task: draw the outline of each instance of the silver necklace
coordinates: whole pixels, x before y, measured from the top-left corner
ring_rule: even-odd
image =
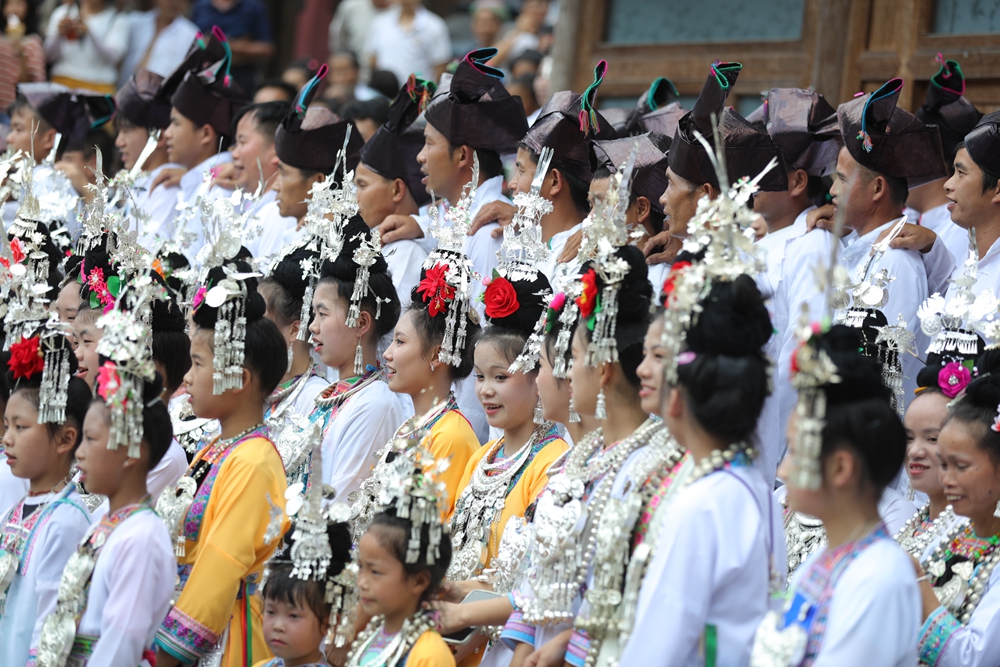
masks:
[[[950,504],[936,517],[926,531],[920,535],[916,535],[916,531],[923,523],[929,519],[929,504],[923,507],[905,523],[898,533],[895,538],[902,548],[912,555],[918,558],[922,555],[933,539],[938,536],[942,529],[946,529],[956,518],[953,508]]]

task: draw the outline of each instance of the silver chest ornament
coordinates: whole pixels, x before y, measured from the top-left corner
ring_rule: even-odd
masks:
[[[808,641],[808,632],[799,623],[792,623],[783,629],[779,627],[785,615],[771,609],[764,617],[757,629],[751,654],[750,667],[794,667],[800,664],[805,657]],[[804,605],[803,610],[808,614],[808,609]]]
[[[176,557],[182,557],[186,554],[185,539],[182,533],[182,527],[186,516],[194,499],[197,489],[197,485],[194,479],[188,476],[184,476],[178,482],[174,492],[164,492],[159,496],[156,506],[156,512],[161,518],[175,542],[175,553]]]
[[[77,626],[77,617],[82,611],[86,602],[85,590],[94,570],[96,559],[93,552],[100,549],[107,539],[107,534],[101,533],[94,536],[89,549],[78,550],[71,556],[63,572],[58,591],[58,602],[55,612],[45,619],[40,634],[37,661],[38,667],[62,667],[70,654],[76,634]]]
[[[19,565],[19,558],[14,553],[4,550],[0,552],[0,614],[4,613],[9,588],[13,581]]]

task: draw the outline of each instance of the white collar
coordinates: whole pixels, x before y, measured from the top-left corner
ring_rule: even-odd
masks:
[[[181,177],[180,184],[181,189],[186,192],[193,190],[200,186],[204,180],[204,173],[212,168],[232,161],[232,157],[228,150],[210,157],[188,171]]]

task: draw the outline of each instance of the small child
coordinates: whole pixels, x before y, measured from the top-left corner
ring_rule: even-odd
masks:
[[[344,602],[352,598],[355,568],[351,564],[351,536],[348,524],[341,521],[332,521],[327,527],[325,534],[331,550],[330,562],[326,568],[313,568],[291,557],[294,543],[288,546],[280,557],[276,556],[271,562],[263,591],[264,603],[263,629],[266,642],[276,658],[257,663],[257,667],[300,667],[329,665],[322,651],[324,637],[329,648],[347,643],[341,633],[352,625],[344,610]],[[323,532],[304,530],[301,538],[322,540]],[[308,519],[302,517],[288,534],[297,535]],[[307,548],[302,551],[308,554],[311,550]]]
[[[361,611],[373,619],[352,646],[347,661],[347,667],[454,667],[455,659],[436,629],[435,616],[424,608],[439,589],[451,560],[451,539],[441,519],[440,502],[440,484],[429,471],[440,468],[426,449],[421,448],[396,457],[393,462],[403,470],[396,478],[403,481],[398,488],[388,490],[396,498],[377,515],[357,546],[359,568],[357,586]],[[419,543],[412,539],[419,535]]]

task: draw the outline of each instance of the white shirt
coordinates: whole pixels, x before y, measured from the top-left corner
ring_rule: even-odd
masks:
[[[886,305],[880,309],[885,315],[889,325],[896,325],[898,315],[902,315],[909,331],[916,333],[916,350],[926,350],[926,337],[922,334],[916,314],[918,308],[928,296],[928,282],[922,259],[918,251],[888,248],[877,266],[872,266],[871,275],[884,268],[894,280],[887,285],[888,297]],[[858,279],[859,273],[868,262],[873,245],[882,232],[894,224],[894,219],[862,236],[853,231],[842,239],[843,248],[840,259],[853,283]],[[923,362],[908,353],[902,360],[904,379],[903,385],[904,399],[908,403],[914,395],[917,374],[923,366]]]
[[[785,561],[782,513],[756,468],[742,466],[704,476],[678,492],[668,509],[658,533],[655,552],[640,589],[635,625],[618,664],[680,667],[705,665],[705,657],[701,647],[707,626],[714,626],[717,637],[716,667],[746,667],[757,626],[770,607],[769,587],[771,562],[783,578]]]
[[[129,23],[127,15],[116,10],[113,2],[104,10],[85,19],[87,34],[84,39],[70,40],[59,35],[58,27],[61,20],[68,16],[79,19],[79,9],[73,3],[59,5],[52,13],[47,28],[46,50],[47,60],[54,63],[50,74],[98,84],[116,85],[118,81],[118,66],[125,54],[129,38]],[[185,51],[190,42],[184,46]]]
[[[175,225],[174,238],[181,246],[192,266],[196,266],[196,256],[206,242],[205,230],[198,206],[201,199],[206,198],[213,200],[231,195],[232,191],[213,184],[206,176],[210,170],[220,165],[232,162],[232,156],[227,150],[205,160],[182,176],[176,204],[177,214]]]
[[[348,497],[352,493],[359,490],[362,482],[370,476],[374,454],[390,440],[404,420],[402,410],[397,399],[385,382],[375,381],[348,400],[328,423],[322,445],[323,473],[325,483],[333,487],[336,493],[334,502],[349,503]]]
[[[176,203],[180,192],[180,187],[161,184],[154,189],[150,189],[153,182],[162,171],[169,168],[181,168],[179,164],[167,163],[153,169],[149,173],[138,178],[131,192],[131,196],[125,195],[125,217],[135,221],[139,229],[139,245],[153,253],[157,252],[163,242],[171,238],[174,232],[173,223],[177,213]]]
[[[52,509],[51,515],[38,519],[32,545],[26,545],[18,572],[10,585],[4,613],[0,618],[0,665],[26,665],[30,649],[36,648],[44,619],[55,610],[62,573],[67,562],[76,551],[81,540],[91,525],[91,520],[78,493],[74,490],[66,497],[71,503],[63,503]],[[37,505],[52,498],[51,493],[44,496],[26,499],[26,505]],[[33,512],[42,512],[45,508],[38,508]]]
[[[410,303],[411,291],[419,282],[422,265],[428,254],[427,250],[420,244],[413,240],[401,240],[383,246],[382,252],[388,265],[390,275],[399,299],[401,310],[406,310]]]
[[[144,69],[164,77],[168,76],[180,66],[189,48],[199,32],[197,26],[184,16],[177,17],[157,35],[156,30],[157,9],[145,12],[133,12],[128,15],[128,24],[129,30],[128,47],[121,66],[118,87],[122,87],[138,69],[144,58],[146,58]]]
[[[297,230],[298,220],[293,217],[280,215],[275,191],[269,190],[261,195],[246,223],[247,235],[254,235],[252,239],[244,237],[243,244],[255,258],[265,263],[260,266],[265,266],[288,246],[297,241],[306,234],[305,228]]]
[[[969,248],[969,236],[968,231],[959,226],[952,221],[950,212],[945,204],[933,208],[923,213],[919,218],[919,224],[933,231],[948,250],[957,264],[962,262],[968,256]]]
[[[79,622],[78,634],[100,637],[87,663],[88,667],[110,667],[141,664],[143,651],[151,647],[154,638],[168,611],[176,577],[176,565],[171,538],[165,526],[155,512],[144,510],[131,515],[114,529],[98,555],[89,587],[86,608]]]
[[[30,487],[30,482],[25,479],[17,477],[12,474],[10,466],[7,463],[7,458],[4,452],[0,451],[0,517],[12,508],[28,491]]]
[[[434,78],[434,68],[449,61],[451,57],[451,44],[447,25],[442,18],[422,7],[417,8],[410,27],[400,26],[401,7],[395,5],[371,20],[366,51],[375,57],[375,68],[392,71],[400,82],[405,82],[412,72],[427,78]]]
[[[848,665],[877,665],[887,667],[913,667],[918,659],[916,648],[922,613],[920,592],[910,557],[891,539],[878,539],[866,547],[844,570],[835,584],[820,648],[812,667],[842,667]],[[827,549],[811,555],[797,571],[791,589],[795,589],[800,579]]]
[[[550,251],[549,259],[538,267],[539,271],[544,274],[551,284],[554,285],[556,279],[558,258],[562,253],[569,238],[583,227],[583,220],[569,229],[555,233],[549,240],[547,244]],[[567,265],[576,263],[570,261]],[[559,272],[561,276],[563,272]]]

